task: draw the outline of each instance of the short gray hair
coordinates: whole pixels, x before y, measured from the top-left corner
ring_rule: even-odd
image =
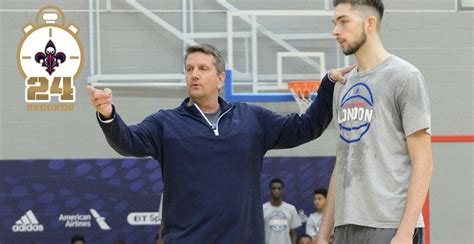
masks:
[[[219,74],[223,72],[225,72],[225,67],[226,65],[223,56],[219,50],[212,45],[210,44],[200,44],[196,45],[193,45],[188,47],[184,58],[184,65],[186,65],[186,61],[189,55],[193,53],[199,52],[211,55],[214,57],[214,64],[217,70],[218,75]]]

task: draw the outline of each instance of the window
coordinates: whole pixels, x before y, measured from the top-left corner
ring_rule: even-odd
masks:
[[[474,10],[474,0],[457,0],[459,1],[458,4],[458,9],[461,10]]]

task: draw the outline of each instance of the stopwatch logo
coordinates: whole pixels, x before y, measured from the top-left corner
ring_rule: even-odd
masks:
[[[64,14],[60,8],[53,6],[46,6],[37,11],[35,24],[27,24],[23,29],[24,35],[19,44],[17,51],[17,64],[21,74],[25,80],[25,101],[28,103],[46,103],[51,102],[51,97],[57,97],[57,100],[62,103],[71,103],[75,102],[75,92],[74,81],[80,73],[83,63],[83,50],[81,42],[78,36],[79,28],[73,24],[65,25],[65,19]]]

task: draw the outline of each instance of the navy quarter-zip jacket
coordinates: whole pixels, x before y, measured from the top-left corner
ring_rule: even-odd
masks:
[[[189,98],[185,99],[180,106],[174,109],[160,111],[149,116],[137,125],[127,126],[114,108],[113,120],[106,123],[98,120],[109,144],[119,153],[125,156],[135,156],[140,157],[151,156],[160,162],[162,168],[164,185],[163,214],[163,232],[165,243],[234,243],[257,244],[264,243],[264,234],[262,200],[260,182],[263,157],[268,150],[273,149],[295,147],[319,137],[328,126],[332,118],[332,102],[334,85],[326,75],[323,79],[316,99],[303,115],[293,114],[283,116],[261,107],[242,103],[230,104],[219,98],[221,113],[216,128],[212,128],[203,116],[196,105],[188,106]]]

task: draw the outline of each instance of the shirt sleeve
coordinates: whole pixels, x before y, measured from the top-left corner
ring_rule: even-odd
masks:
[[[159,160],[160,150],[160,142],[161,128],[158,122],[158,114],[156,113],[145,118],[142,122],[135,125],[127,126],[120,116],[115,110],[115,105],[113,108],[113,119],[109,122],[103,122],[97,113],[97,118],[108,143],[115,151],[124,156],[129,156],[142,157],[151,156]]]
[[[97,119],[98,119],[100,123],[110,123],[114,120],[115,116],[115,107],[116,106],[112,105],[112,111],[111,118],[109,119],[104,119],[101,114],[97,111],[96,113]]]
[[[106,120],[102,119],[102,116],[98,113],[100,112],[97,112],[97,116],[100,122],[103,123],[111,123],[114,119],[114,117],[111,118]]]
[[[307,221],[306,223],[306,227],[305,232],[308,236],[313,237],[317,235],[316,232],[316,226],[313,219],[310,214],[310,216]]]
[[[399,106],[400,114],[405,135],[407,137],[416,132],[425,129],[427,133],[431,134],[431,115],[428,94],[425,81],[422,75],[419,71],[417,71],[410,74],[401,86],[398,94],[397,101]]]
[[[302,225],[300,218],[297,212],[295,207],[293,206],[291,206],[291,211],[290,209],[291,215],[291,222],[290,227],[291,229],[295,229]]]
[[[317,138],[322,134],[329,124],[332,118],[332,104],[334,85],[326,75],[323,79],[319,88],[317,97],[311,104],[304,114],[300,115],[295,113],[284,116],[264,108],[256,106],[252,107],[255,114],[258,119],[264,135],[264,140],[265,150],[295,147]]]

